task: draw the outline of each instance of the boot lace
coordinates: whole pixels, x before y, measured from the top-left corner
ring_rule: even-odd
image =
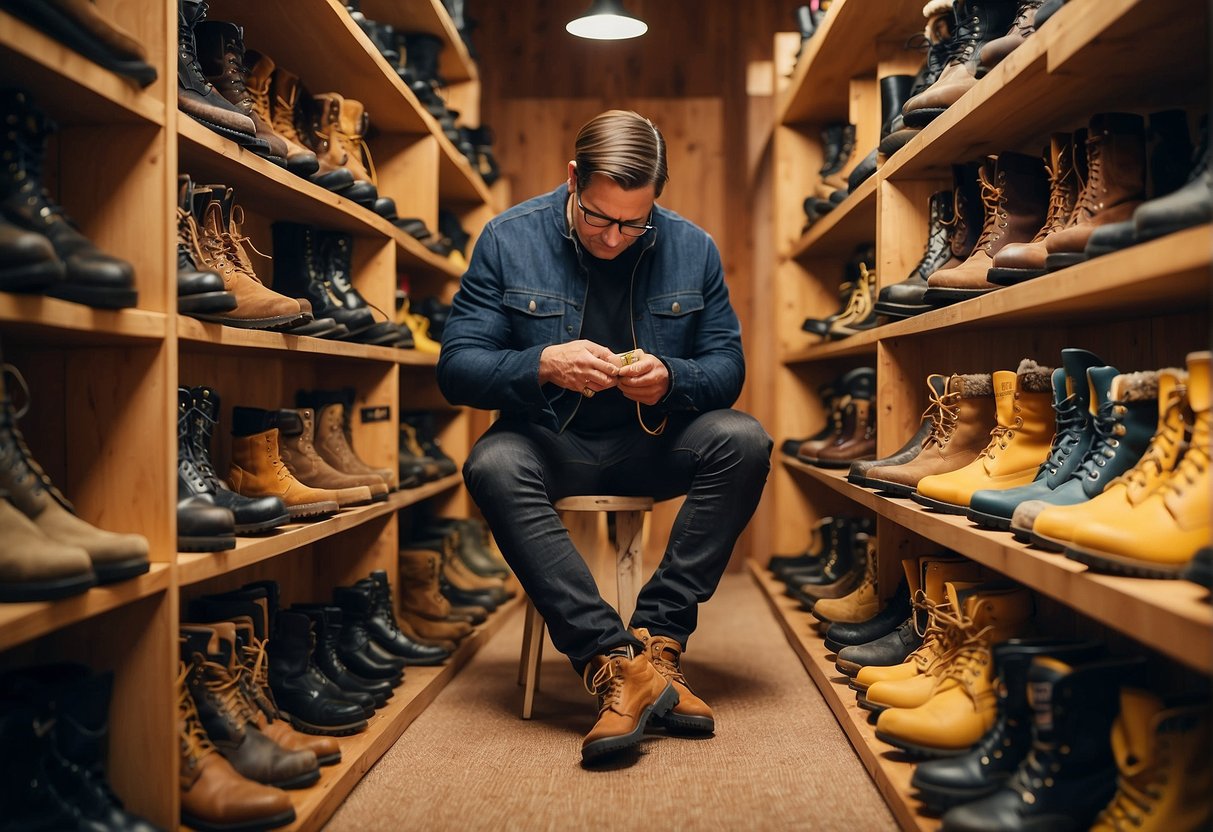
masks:
[[[194,409],[181,407],[178,416],[179,455],[178,473],[196,493],[210,490],[208,479],[202,470],[190,441],[190,429],[191,415]]]
[[[266,123],[277,123],[271,115],[270,94],[270,76],[253,76],[249,67],[241,66],[242,76],[245,90],[252,104],[253,109]]]
[[[968,236],[968,225],[965,208],[965,203],[962,198],[960,189],[955,189],[953,193],[953,199],[952,214],[950,218],[941,219],[941,225],[949,230],[947,241],[954,254],[958,252],[958,248]]]
[[[193,21],[187,20],[184,14],[179,14],[179,20],[178,37],[181,56],[186,62],[186,69],[193,77],[196,82],[204,86],[204,95],[208,94],[213,85],[209,81],[202,69],[197,54],[196,41],[194,35],[194,24],[206,19],[210,7],[205,1],[197,4],[197,15]]]
[[[994,625],[978,626],[975,619],[962,615],[954,622],[953,648],[943,669],[942,678],[955,680],[965,688],[974,702],[994,696],[993,690],[978,691],[977,681],[984,673],[991,659],[989,634]]]
[[[655,639],[650,642],[649,657],[651,662],[660,674],[666,679],[678,682],[689,689],[690,687],[680,667],[680,656],[677,650],[666,644]]]
[[[245,697],[239,674],[232,674],[227,666],[209,661],[203,661],[202,666],[207,672],[204,682],[208,692],[223,710],[241,726],[255,722],[255,716],[252,706]]]
[[[307,146],[294,121],[294,108],[295,100],[293,95],[288,98],[280,94],[275,94],[275,105],[272,109],[272,118],[271,122],[273,131],[282,137],[302,146]]]
[[[6,395],[0,402],[0,435],[7,433],[11,442],[0,442],[0,463],[14,471],[17,484],[23,487],[28,486],[36,493],[43,489],[68,512],[76,514],[74,506],[58,489],[34,457],[16,423],[28,413],[31,400],[29,388],[21,372],[13,365],[6,363],[0,365],[0,376],[11,377],[23,392],[24,404],[14,411],[12,400],[7,394],[10,384],[2,384]]]
[[[1122,773],[1118,779],[1118,789],[1110,804],[1103,809],[1095,822],[1095,826],[1106,825],[1117,831],[1140,828],[1149,814],[1162,796],[1159,786],[1165,766],[1149,766],[1150,780],[1139,787],[1127,776]]]
[[[242,648],[243,659],[242,672],[248,682],[247,691],[268,718],[279,718],[280,716],[268,679],[268,660],[267,641],[258,639],[254,636],[249,636],[249,640]]]
[[[1115,456],[1120,443],[1119,438],[1127,432],[1123,420],[1128,409],[1121,403],[1109,401],[1100,406],[1093,422],[1096,439],[1079,468],[1073,476],[1086,478],[1096,482],[1102,477],[1102,471]]]
[[[1142,456],[1134,466],[1109,484],[1120,482],[1125,483],[1131,504],[1135,505],[1149,493],[1149,483],[1157,481],[1169,466],[1169,461],[1175,458],[1185,444],[1183,434],[1187,426],[1180,412],[1184,407],[1186,389],[1178,384],[1171,393],[1161,422],[1163,427],[1155,432]],[[1177,421],[1181,421],[1186,425],[1182,431],[1173,431],[1168,428]]]
[[[231,215],[226,233],[230,245],[235,251],[241,263],[245,266],[245,270],[256,277],[251,266],[251,261],[244,249],[245,245],[258,255],[268,260],[272,260],[271,256],[257,249],[250,238],[243,234],[242,228],[245,216],[242,206],[234,205],[231,210]]]
[[[1186,489],[1205,480],[1208,472],[1210,451],[1209,447],[1210,423],[1213,419],[1208,411],[1198,414],[1193,431],[1193,439],[1173,473],[1162,485],[1163,493],[1172,493],[1178,496],[1183,494]]]
[[[1080,442],[1087,422],[1087,412],[1078,405],[1077,395],[1071,395],[1056,406],[1056,418],[1057,428],[1049,454],[1038,470],[1038,476],[1043,473],[1055,475]]]
[[[191,449],[193,453],[195,467],[200,475],[205,479],[208,485],[223,484],[212,464],[209,453],[209,441],[213,428],[217,424],[217,420],[200,408],[194,407],[188,412],[195,430],[191,432],[193,443]]]
[[[941,375],[934,375],[928,378],[928,406],[921,415],[921,419],[932,419],[932,430],[922,443],[924,449],[933,445],[946,446],[953,434],[959,422],[959,403],[961,396],[960,392],[938,394],[930,382],[934,378],[943,379]]]
[[[1005,191],[1006,177],[1004,172],[998,172],[994,182],[989,181],[983,170],[978,172],[981,188],[981,196],[985,219],[982,231],[974,249],[984,249],[988,252],[1001,234],[1001,230],[1008,226],[1008,215],[1005,209],[1006,196]]]
[[[217,750],[203,728],[194,702],[186,681],[193,667],[179,662],[179,671],[176,684],[178,698],[179,738],[183,761],[191,769],[196,769],[200,761]]]
[[[1098,198],[1104,181],[1102,175],[1103,138],[1100,134],[1087,138],[1087,178],[1082,189],[1077,198],[1074,210],[1076,222],[1089,219],[1099,211],[1099,203]]]
[[[916,618],[914,622],[915,631],[923,640],[920,646],[905,661],[913,660],[922,671],[928,672],[942,656],[948,653],[952,645],[953,626],[958,620],[950,612],[950,603],[946,601],[937,603],[930,600],[922,590],[918,590],[913,601],[913,607],[927,611],[927,626],[924,632],[919,632]]]
[[[281,483],[292,477],[281,457],[277,447],[277,443],[273,441],[273,435],[267,434],[264,439],[266,446],[266,454],[270,466],[275,472],[276,479]]]
[[[1074,191],[1065,185],[1065,181],[1073,171],[1060,161],[1056,166],[1046,166],[1050,181],[1050,194],[1045,223],[1030,242],[1036,243],[1043,241],[1046,236],[1065,227],[1068,219],[1074,208]]]
[[[980,38],[981,32],[981,20],[976,14],[962,19],[958,19],[956,28],[951,39],[946,42],[948,46],[948,56],[946,62],[949,66],[963,63],[971,57]]]
[[[585,685],[587,692],[599,698],[599,709],[600,713],[607,710],[619,710],[625,685],[625,679],[617,667],[618,659],[612,658],[600,667],[589,682]],[[590,666],[587,666],[583,676],[583,682],[589,677]]]
[[[1022,427],[1024,423],[1019,404],[1020,394],[1018,390],[1013,393],[1014,401],[1013,408],[1014,418],[1012,425],[997,425],[991,432],[991,441],[981,453],[991,459],[995,459],[998,451],[1005,451],[1013,439],[1018,429]]]

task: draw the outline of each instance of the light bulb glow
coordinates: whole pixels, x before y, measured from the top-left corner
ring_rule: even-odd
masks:
[[[619,40],[637,37],[647,32],[647,24],[636,18],[625,15],[613,14],[594,14],[575,19],[566,25],[566,30],[573,35],[589,39],[606,40]]]

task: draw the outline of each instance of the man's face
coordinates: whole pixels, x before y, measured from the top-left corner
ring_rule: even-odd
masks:
[[[585,209],[599,215],[631,225],[645,225],[649,220],[655,200],[655,188],[651,185],[633,190],[625,190],[606,176],[594,175],[586,188],[576,191],[575,167],[570,163],[569,191],[571,195],[573,228],[582,244],[594,257],[607,260],[616,258],[641,238],[623,234],[618,224],[613,222],[605,227],[595,227],[587,222],[585,213],[577,204],[578,195]]]

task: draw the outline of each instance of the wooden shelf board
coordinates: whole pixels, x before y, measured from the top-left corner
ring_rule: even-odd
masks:
[[[855,704],[855,692],[847,686],[848,679],[836,669],[823,640],[811,626],[817,622],[811,615],[800,610],[796,601],[783,594],[783,584],[775,579],[762,565],[751,559],[747,562],[751,573],[784,631],[790,645],[797,654],[857,752],[859,757],[883,796],[901,829],[916,832],[930,832],[940,827],[939,819],[920,815],[917,810],[918,802],[912,798],[910,782],[914,767],[913,763],[900,758],[897,752],[875,737],[875,726],[868,722],[868,713]]]
[[[167,331],[167,317],[163,313],[137,309],[103,310],[40,295],[19,295],[0,292],[0,326],[7,332],[22,332],[34,334],[57,343],[79,341],[94,344],[99,341],[119,344],[132,341],[159,341],[165,338]]]
[[[794,259],[826,255],[850,255],[857,245],[874,242],[875,237],[877,176],[873,175],[866,180],[835,209],[813,224],[793,247],[788,256]]]
[[[133,578],[92,588],[86,593],[55,601],[0,604],[0,652],[15,646],[100,614],[122,607],[169,588],[171,567],[166,563],[152,563],[149,572]]]
[[[1090,114],[1109,111],[1155,111],[1182,105],[1203,106],[1209,68],[1207,8],[1198,3],[1192,11],[1204,19],[1172,13],[1165,4],[1133,0],[1088,0],[1067,4],[1064,18],[1058,17],[1030,37],[957,102],[914,137],[888,160],[878,175],[884,178],[912,179],[950,176],[950,164],[1011,150],[1038,154],[1052,131],[1083,128]]]
[[[1015,541],[1009,533],[982,530],[964,517],[928,512],[909,499],[888,498],[848,483],[845,470],[825,470],[785,457],[784,464],[906,528],[946,548],[952,549],[1068,606],[1180,662],[1207,674],[1213,672],[1213,607],[1203,599],[1206,590],[1190,582],[1121,577],[1090,572],[1084,565],[1056,553],[1046,552]]]
[[[876,44],[878,40],[906,38],[923,29],[922,3],[917,0],[892,0],[891,8],[874,15],[868,0],[835,0],[820,27],[805,44],[787,89],[778,104],[777,122],[786,125],[808,122],[849,121],[849,80],[867,74],[875,77],[877,61]]]
[[[138,87],[134,82],[100,67],[74,50],[6,12],[0,12],[0,76],[38,91],[35,104],[62,125],[125,122],[164,126],[166,118],[166,104],[152,92]],[[162,80],[149,88],[162,94],[167,84]]]
[[[437,136],[440,148],[439,161],[439,198],[442,203],[454,202],[493,205],[493,196],[478,172],[473,169],[469,161],[439,129]]]
[[[397,251],[405,256],[405,260],[398,263],[398,268],[407,271],[419,271],[446,277],[460,278],[464,270],[449,259],[438,255],[428,250],[415,238],[403,232],[398,232],[395,236],[397,243]]]
[[[792,351],[784,354],[785,365],[872,352],[877,341],[916,336],[934,337],[955,331],[1063,321],[1067,323],[1108,319],[1111,314],[1137,318],[1144,315],[1209,307],[1209,271],[1213,248],[1213,225],[1204,225],[1164,237],[1011,287],[1006,287],[976,298],[882,326],[843,340]]]
[[[186,316],[178,316],[177,321],[178,336],[184,348],[249,351],[256,350],[305,354],[310,357],[319,356],[357,359],[402,364],[430,364],[429,357],[412,350],[370,345],[264,331],[249,330],[225,326],[219,323],[205,322]]]
[[[410,489],[406,489],[390,494],[387,501],[344,510],[330,518],[312,523],[293,523],[282,527],[271,535],[258,537],[238,537],[236,547],[226,551],[210,553],[178,553],[178,584],[183,587],[249,566],[255,563],[289,553],[297,548],[314,543],[416,503],[461,484],[463,480],[458,473],[447,477]]]
[[[396,0],[362,0],[361,9],[368,19],[393,25],[397,31],[412,32],[424,32],[441,37],[445,44],[439,59],[439,72],[448,82],[479,81],[478,69],[452,20],[440,0],[421,0],[409,3],[401,3]]]

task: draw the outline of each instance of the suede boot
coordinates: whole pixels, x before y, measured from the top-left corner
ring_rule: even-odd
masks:
[[[85,592],[98,582],[88,552],[81,547],[58,543],[50,539],[24,514],[8,501],[6,491],[0,490],[0,537],[6,542],[0,556],[0,602],[18,602],[49,601]]]
[[[629,645],[623,652],[593,657],[582,673],[587,692],[598,698],[599,717],[597,721],[582,743],[582,762],[589,763],[634,746],[640,742],[650,718],[666,716],[679,701],[679,695],[673,684],[654,668],[647,655],[632,656],[632,649]]]
[[[267,411],[266,418],[279,429],[279,447],[282,459],[293,476],[308,487],[333,491],[340,507],[363,505],[371,502],[372,496],[362,477],[344,474],[331,466],[318,455],[313,445],[315,414],[309,407],[296,410]]]
[[[266,430],[247,434],[234,433],[231,446],[232,461],[228,481],[236,492],[249,497],[279,497],[286,505],[292,520],[323,518],[340,510],[336,492],[308,487],[296,480],[282,460],[279,451],[279,433],[277,427]]]
[[[400,596],[401,618],[409,622],[422,637],[456,641],[471,633],[472,627],[465,622],[454,622],[446,620],[450,613],[450,602],[441,594],[439,581],[442,560],[438,553],[426,550],[403,550],[399,556]]]
[[[1016,373],[997,371],[993,376],[998,423],[985,450],[970,464],[951,473],[931,475],[920,480],[912,498],[920,504],[944,513],[965,514],[973,492],[985,489],[1004,490],[1029,483],[1049,453],[1054,425],[1052,410],[1051,379],[1052,368],[1043,367],[1028,359],[1023,359]]]
[[[244,80],[256,118],[284,144],[287,170],[305,179],[319,172],[319,163],[315,153],[302,145],[290,114],[290,104],[287,108],[288,119],[275,119],[274,101],[271,89],[275,65],[268,56],[250,50],[245,52],[245,65],[249,68]],[[288,125],[288,130],[282,130]]]
[[[292,144],[311,151],[316,159],[317,171],[307,176],[311,181],[319,186],[344,195],[348,192],[361,193],[363,187],[356,187],[351,172],[330,161],[327,140],[314,136],[307,126],[307,119],[302,110],[301,84],[298,77],[281,67],[275,67],[272,72],[270,89],[272,125],[275,131],[288,142],[288,149]]]
[[[343,428],[342,409],[340,405],[330,405],[316,411],[315,448],[322,460],[331,467],[349,477],[356,478],[359,483],[369,488],[375,501],[386,501],[390,486],[390,479],[385,475],[386,469],[374,469],[358,458],[346,440]]]
[[[374,205],[378,197],[377,189],[363,168],[360,160],[351,157],[345,141],[341,134],[341,95],[333,94],[315,96],[310,103],[312,112],[310,123],[310,144],[316,152],[323,172],[326,163],[332,167],[346,170],[353,181],[352,185],[342,190],[342,195],[368,208]]]
[[[908,497],[913,493],[919,481],[927,476],[955,471],[971,463],[986,445],[992,427],[996,424],[995,407],[991,377],[985,374],[953,375],[947,379],[944,393],[939,393],[943,376],[928,376],[929,404],[926,413],[932,424],[932,431],[925,441],[920,452],[908,462],[895,465],[871,467],[867,472],[868,487],[899,497]]]
[[[714,716],[711,707],[692,691],[681,669],[682,645],[674,639],[653,635],[646,628],[631,628],[630,632],[644,645],[644,653],[658,673],[671,683],[678,695],[678,703],[664,716],[654,719],[668,729],[682,730],[699,733],[714,733]]]

